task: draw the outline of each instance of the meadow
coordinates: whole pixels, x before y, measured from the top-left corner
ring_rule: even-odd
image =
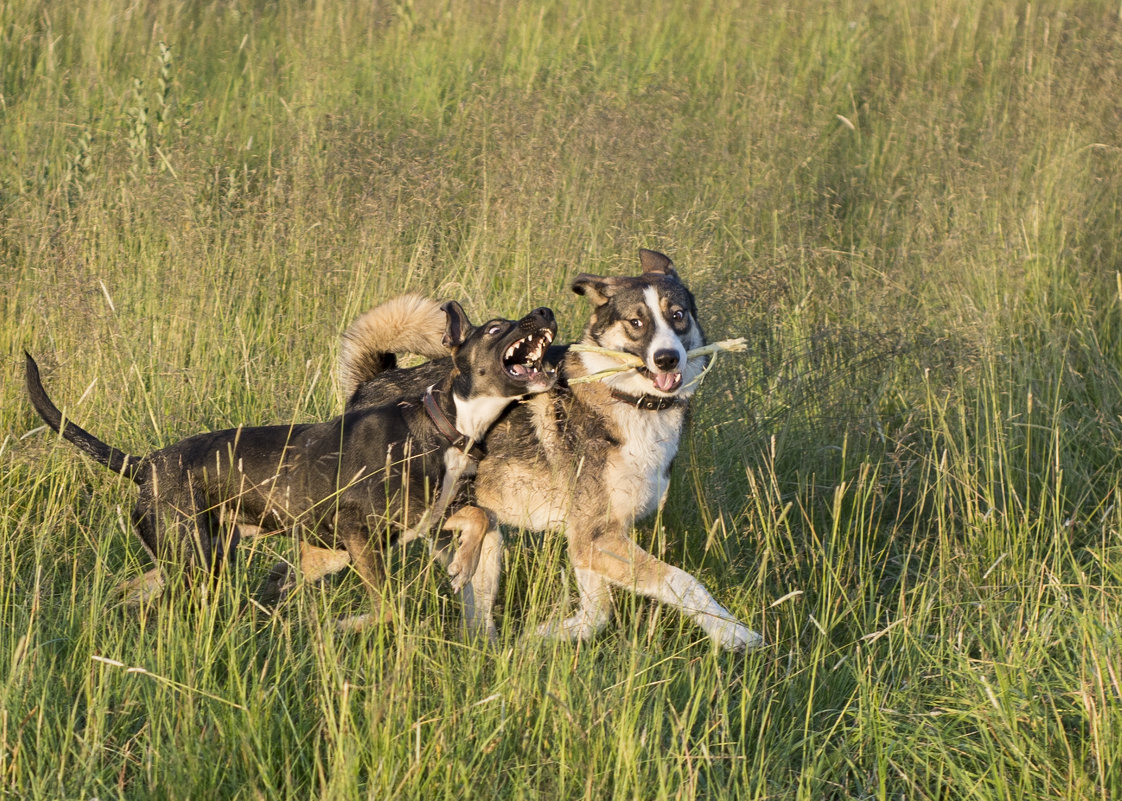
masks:
[[[396,0],[392,2],[221,0],[7,0],[0,9],[0,647],[0,797],[26,799],[1120,799],[1122,792],[1122,12],[1118,2],[705,0]],[[363,634],[339,635],[331,622],[362,601],[354,577],[300,590],[271,618],[245,605],[274,556],[292,552],[283,538],[254,542],[205,608],[173,603],[138,613],[118,607],[112,588],[148,565],[126,522],[134,490],[43,429],[24,397],[23,349],[38,357],[48,390],[68,415],[115,446],[140,454],[202,429],[331,417],[340,408],[333,377],[339,334],[360,311],[406,290],[459,299],[472,317],[552,305],[567,340],[579,336],[589,309],[568,287],[575,274],[636,271],[639,246],[668,253],[695,294],[709,338],[748,337],[748,353],[723,356],[698,393],[665,510],[635,532],[641,543],[697,576],[768,644],[753,654],[724,654],[674,612],[620,592],[612,625],[587,644],[543,642],[528,634],[575,599],[562,537],[508,531],[499,641],[492,648],[461,636],[459,603],[420,549],[394,559],[395,624]]]

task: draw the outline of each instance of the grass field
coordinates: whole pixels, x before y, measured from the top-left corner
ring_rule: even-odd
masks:
[[[923,0],[917,3],[438,0],[272,3],[255,0],[7,0],[0,7],[0,647],[0,797],[26,799],[1120,799],[1122,778],[1122,6],[1114,2]],[[339,636],[330,621],[361,603],[356,580],[302,589],[273,619],[238,611],[284,541],[256,543],[208,608],[125,612],[111,602],[113,585],[148,566],[125,524],[133,490],[42,429],[23,395],[22,348],[38,356],[49,391],[75,420],[126,451],[143,452],[205,428],[327,418],[339,409],[332,374],[339,333],[358,312],[405,289],[460,299],[472,316],[553,305],[566,338],[579,334],[588,310],[567,288],[575,273],[632,270],[641,245],[669,253],[698,298],[709,337],[748,336],[750,353],[723,358],[700,392],[664,514],[635,533],[642,543],[698,576],[769,645],[748,656],[721,653],[677,614],[622,593],[608,632],[584,645],[541,642],[525,634],[574,600],[562,539],[509,532],[498,646],[490,650],[459,636],[460,610],[443,577],[415,550],[394,563],[398,625],[359,636]]]

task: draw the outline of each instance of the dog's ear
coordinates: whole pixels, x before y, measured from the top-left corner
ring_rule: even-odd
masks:
[[[678,276],[671,259],[662,253],[648,249],[640,248],[639,253],[640,262],[643,274],[652,273],[658,273],[677,278]]]
[[[467,337],[472,328],[471,324],[464,311],[458,302],[452,300],[444,303],[441,308],[447,315],[446,327],[442,342],[446,348],[452,349],[461,345]]]
[[[576,294],[588,297],[596,306],[604,305],[616,290],[616,283],[614,279],[581,272],[573,281],[571,287]]]

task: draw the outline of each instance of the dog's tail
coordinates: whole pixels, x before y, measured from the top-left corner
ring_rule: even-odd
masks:
[[[449,350],[442,342],[446,327],[447,316],[438,302],[415,294],[407,294],[390,300],[362,314],[343,332],[338,369],[338,378],[343,397],[349,398],[360,384],[386,370],[396,367],[396,354],[411,353],[430,359],[449,356]]]
[[[61,432],[63,437],[98,462],[114,472],[135,480],[142,460],[138,457],[127,454],[105,443],[69,420],[63,421],[63,414],[49,398],[42,384],[37,364],[25,350],[26,364],[26,382],[30,400],[35,409],[52,430],[57,433]]]

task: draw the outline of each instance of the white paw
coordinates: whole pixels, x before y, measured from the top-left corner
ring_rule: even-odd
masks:
[[[477,638],[485,640],[493,645],[498,643],[498,635],[497,628],[491,618],[483,621],[464,621],[464,628],[465,635],[470,638]]]
[[[738,652],[755,650],[763,646],[764,642],[762,635],[752,630],[735,620],[729,619],[720,619],[708,626],[708,632],[711,638],[723,649]]]
[[[492,616],[489,612],[481,613],[470,604],[465,604],[463,624],[465,634],[470,637],[483,638],[493,643],[498,641],[498,631]]]
[[[565,619],[559,622],[551,622],[540,625],[536,631],[537,636],[548,639],[554,639],[576,641],[582,641],[590,639],[600,628],[591,621],[586,616],[578,614]]]

